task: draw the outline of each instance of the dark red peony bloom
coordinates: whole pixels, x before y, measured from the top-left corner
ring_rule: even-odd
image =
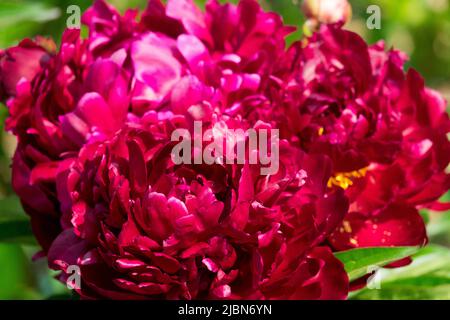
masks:
[[[444,171],[450,160],[448,135],[450,122],[445,109],[446,102],[438,93],[425,87],[423,80],[414,69],[404,74],[403,65],[406,59],[405,55],[395,50],[385,52],[383,42],[369,47],[358,35],[341,29],[340,25],[323,25],[321,29],[311,37],[305,47],[295,44],[289,49],[275,73],[277,81],[270,84],[272,99],[278,102],[271,108],[261,106],[255,110],[255,116],[281,128],[281,135],[309,154],[326,154],[333,160],[333,174],[328,184],[330,188],[337,187],[345,188],[350,201],[350,213],[331,240],[334,249],[341,250],[362,246],[409,245],[422,245],[427,241],[424,224],[417,210],[422,207],[447,208],[436,201],[449,189],[449,175]],[[361,221],[374,226],[373,233],[357,234]],[[405,233],[395,239],[395,232],[407,225],[411,228],[408,238]],[[389,223],[376,224],[379,219]],[[383,237],[377,236],[381,230]]]
[[[89,40],[80,40],[78,31],[69,30],[64,34],[59,54],[48,53],[43,49],[49,45],[41,40],[42,46],[27,39],[18,47],[9,49],[2,54],[1,83],[5,89],[10,115],[7,121],[7,128],[19,137],[19,144],[13,162],[13,187],[32,219],[33,228],[45,252],[60,230],[60,211],[56,189],[56,171],[60,165],[64,166],[64,159],[88,142],[107,139],[128,122],[136,122],[139,118],[170,117],[174,114],[185,115],[196,120],[209,120],[214,110],[235,107],[235,101],[258,90],[262,72],[284,46],[284,37],[289,29],[283,26],[281,20],[277,15],[264,13],[254,1],[244,1],[238,7],[218,4],[211,2],[206,16],[200,16],[205,26],[209,20],[209,40],[219,32],[213,22],[213,16],[232,8],[234,12],[229,19],[241,17],[233,32],[227,35],[230,45],[218,44],[210,49],[195,34],[189,34],[182,28],[183,34],[165,34],[147,24],[147,16],[165,9],[159,1],[151,1],[139,25],[135,21],[135,14],[131,10],[121,17],[116,10],[102,1],[98,1],[85,14],[82,19],[90,28]],[[184,6],[171,3],[167,8],[167,14],[189,15],[193,12],[200,13],[194,5]],[[246,44],[253,42],[256,51],[248,53],[241,43],[245,39]],[[257,23],[266,20],[275,23],[270,30]],[[253,22],[247,21],[246,31],[237,27],[250,17]],[[264,30],[264,36],[259,32]]]
[[[39,241],[45,252],[60,230],[60,211],[58,197],[56,193],[56,176],[59,166],[64,166],[64,159],[79,150],[86,142],[105,138],[119,130],[126,119],[128,106],[128,76],[119,66],[110,59],[98,59],[94,62],[86,47],[87,43],[79,40],[79,31],[69,30],[63,36],[60,52],[56,54],[45,54],[45,64],[36,65],[32,63],[33,56],[29,57],[29,65],[33,65],[34,76],[28,69],[29,76],[21,78],[7,103],[10,114],[5,126],[18,137],[18,145],[14,158],[12,168],[13,175],[12,182],[15,191],[20,196],[25,209],[30,214],[33,228]],[[33,57],[43,60],[38,54]]]
[[[282,173],[272,177],[259,175],[258,168],[248,165],[237,167],[222,165],[174,165],[169,158],[172,146],[162,135],[139,129],[132,129],[121,132],[110,141],[85,146],[66,172],[61,173],[66,183],[60,186],[60,198],[69,210],[63,216],[70,223],[50,247],[49,258],[52,267],[65,271],[69,265],[80,265],[83,282],[79,294],[87,298],[103,297],[116,299],[129,298],[208,299],[341,299],[346,297],[348,282],[343,266],[332,254],[330,248],[319,246],[337,225],[347,211],[347,204],[342,191],[328,191],[326,185],[330,172],[330,161],[320,156],[310,157],[298,151],[287,149],[282,154]],[[60,279],[66,279],[67,275],[63,272]]]

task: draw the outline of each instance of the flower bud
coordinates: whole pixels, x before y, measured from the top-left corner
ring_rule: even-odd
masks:
[[[30,81],[39,71],[43,63],[48,60],[49,56],[45,48],[38,43],[28,39],[22,41],[19,45],[0,52],[0,101],[16,94],[16,84],[23,78]],[[44,38],[39,38],[39,40],[44,41]]]
[[[345,23],[349,21],[351,17],[352,12],[351,7],[347,0],[304,0],[302,4],[302,10],[308,19],[310,19],[323,23],[328,24],[341,22]]]

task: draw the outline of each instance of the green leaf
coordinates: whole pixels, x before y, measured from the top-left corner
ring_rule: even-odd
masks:
[[[433,217],[427,227],[427,233],[430,238],[445,237],[449,237],[450,235],[450,214],[436,213]]]
[[[53,21],[60,17],[62,12],[59,8],[35,1],[22,1],[2,0],[0,3],[0,31],[0,47],[7,47],[13,45],[23,38],[36,36],[39,32],[40,29],[46,22]]]
[[[420,210],[419,212],[422,217],[424,221],[425,225],[429,225],[428,224],[430,221],[430,215],[428,211],[429,210]]]
[[[56,19],[61,16],[61,10],[55,7],[51,8],[42,3],[36,2],[19,2],[5,1],[0,4],[0,27],[5,28],[24,21],[43,22]]]
[[[365,275],[370,271],[370,267],[376,266],[381,267],[393,262],[410,256],[418,251],[419,247],[376,247],[372,248],[361,248],[335,253],[335,255],[344,265],[345,269],[348,274],[350,281],[355,280]]]
[[[0,242],[11,242],[23,244],[34,244],[36,243],[34,238],[29,221],[13,221],[7,222],[0,223]]]
[[[412,264],[401,268],[391,269],[383,269],[378,271],[377,277],[379,281],[380,289],[371,289],[365,288],[350,295],[351,299],[378,299],[389,300],[393,299],[397,300],[408,299],[431,299],[450,300],[450,250],[444,247],[433,245],[421,249],[413,258]]]
[[[70,293],[67,293],[63,294],[56,294],[51,296],[45,299],[48,300],[70,300],[72,299],[72,295]]]
[[[450,285],[446,279],[447,284],[437,285],[438,284],[430,285],[408,285],[400,283],[395,283],[384,285],[381,290],[365,290],[350,299],[355,300],[450,300]]]
[[[20,200],[17,196],[10,196],[0,200],[0,223],[5,221],[28,220],[28,218],[24,212],[21,205]]]
[[[0,300],[7,299],[36,299],[40,297],[36,290],[32,287],[32,274],[29,268],[29,261],[22,249],[21,246],[13,244],[0,244],[0,264],[1,268],[0,285]]]
[[[69,291],[67,290],[66,292],[58,294],[56,294],[46,298],[46,300],[79,300],[80,298],[78,294],[74,291]]]
[[[0,200],[0,242],[9,242],[25,244],[37,244],[33,236],[29,219],[24,212],[17,197],[9,197]]]

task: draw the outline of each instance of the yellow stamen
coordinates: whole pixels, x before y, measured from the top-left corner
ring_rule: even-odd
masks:
[[[352,229],[350,223],[346,220],[344,220],[343,223],[343,225],[345,232],[350,233],[352,233]]]
[[[328,180],[328,182],[327,186],[330,188],[334,186],[338,186],[344,189],[344,190],[353,185],[353,180],[359,178],[361,178],[365,176],[367,172],[367,167],[361,169],[350,172],[347,172],[337,173]]]

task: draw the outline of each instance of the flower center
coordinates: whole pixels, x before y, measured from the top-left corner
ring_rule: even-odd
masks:
[[[351,186],[353,185],[353,180],[359,178],[361,178],[365,176],[367,172],[367,167],[361,169],[350,172],[345,172],[337,173],[328,180],[327,186],[330,188],[334,186],[338,186],[344,189],[345,190]]]

